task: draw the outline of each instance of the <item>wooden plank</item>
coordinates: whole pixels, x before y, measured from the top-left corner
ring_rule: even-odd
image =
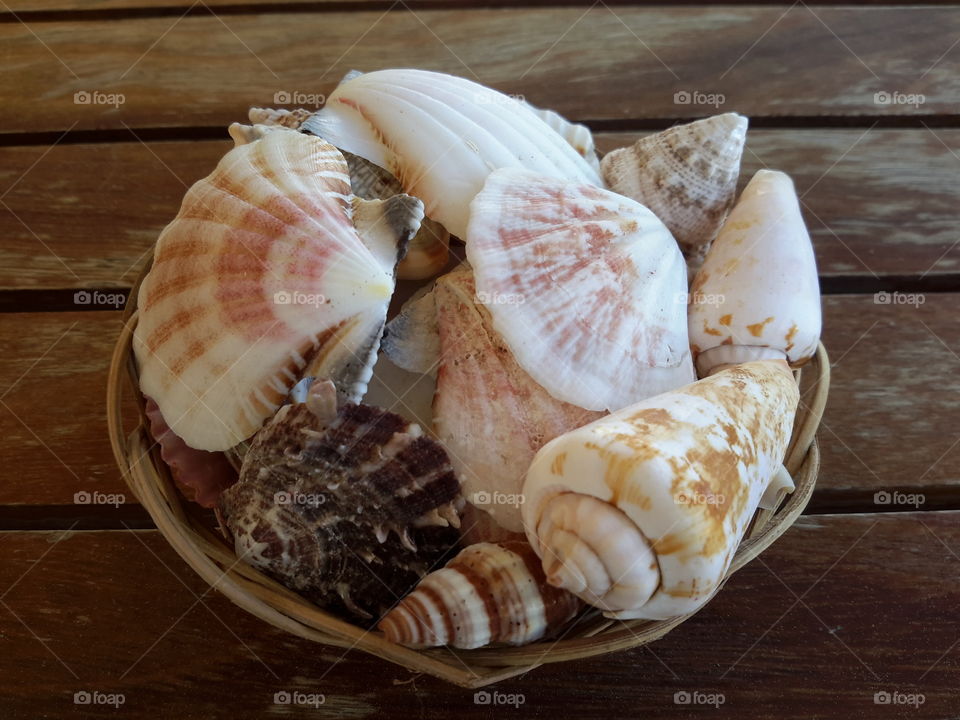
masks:
[[[875,304],[873,296],[858,295],[825,297],[825,341],[835,364],[830,399],[820,437],[824,463],[811,507],[821,510],[837,507],[890,510],[905,508],[874,504],[874,493],[885,489],[907,494],[923,493],[926,507],[956,507],[960,497],[960,445],[954,429],[960,426],[960,406],[954,401],[960,391],[960,320],[955,313],[960,294],[929,294],[919,306],[904,304],[899,296],[887,304]],[[0,505],[71,506],[76,492],[126,493],[128,502],[133,502],[116,468],[107,439],[104,406],[106,369],[119,326],[119,314],[110,312],[6,314],[0,327],[0,419],[0,454],[12,479],[0,484]],[[119,526],[120,516],[109,506],[74,508],[77,518],[100,512],[100,522]],[[60,510],[60,522],[70,515]]]
[[[957,54],[949,52],[960,29],[960,13],[936,7],[814,8],[801,4],[790,7],[626,7],[490,9],[256,15],[141,18],[122,21],[52,22],[27,26],[13,21],[0,27],[0,45],[8,72],[0,79],[0,96],[21,99],[0,106],[0,126],[6,132],[101,128],[225,125],[242,115],[249,104],[270,104],[278,91],[327,94],[346,70],[412,65],[464,75],[576,118],[611,119],[700,115],[722,108],[757,115],[888,115],[953,113],[960,84]],[[874,102],[876,92],[924,95],[924,104]],[[117,97],[76,105],[77,92],[100,93]]]
[[[523,694],[523,705],[493,708],[518,717],[629,717],[686,718],[705,713],[718,718],[944,718],[956,711],[960,698],[955,679],[960,663],[957,584],[942,582],[960,569],[960,512],[804,517],[757,560],[736,574],[706,609],[650,647],[542,668],[492,688],[501,694]],[[251,617],[205,586],[155,531],[153,532],[5,533],[0,587],[10,590],[4,596],[1,715],[11,720],[69,716],[75,712],[74,692],[123,694],[122,706],[92,705],[79,708],[84,717],[156,717],[209,718],[317,715],[360,718],[437,716],[472,718],[491,717],[491,707],[475,703],[474,693],[355,652],[346,652],[293,638]],[[324,695],[320,710],[273,704],[276,692]],[[874,693],[923,694],[919,707],[877,707]],[[676,693],[723,694],[719,707],[676,703]]]
[[[0,148],[0,229],[0,289],[29,289],[130,287],[138,266],[161,230],[175,214],[188,185],[209,173],[231,144],[227,141],[138,143],[140,142]],[[752,130],[744,157],[742,184],[761,166],[783,169],[795,178],[815,244],[820,274],[864,277],[927,273],[931,276],[960,271],[960,246],[956,230],[960,216],[960,190],[955,181],[960,159],[960,130]],[[632,142],[637,134],[598,134],[598,145],[605,150]]]

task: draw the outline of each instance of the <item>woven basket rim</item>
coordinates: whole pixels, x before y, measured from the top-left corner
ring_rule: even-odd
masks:
[[[518,647],[490,647],[467,651],[442,648],[417,651],[391,643],[375,630],[365,630],[326,612],[245,563],[238,562],[232,548],[203,522],[197,507],[178,492],[149,432],[132,349],[132,338],[137,319],[136,305],[139,286],[152,263],[148,260],[129,296],[122,330],[114,350],[108,378],[107,407],[108,429],[115,459],[129,487],[173,548],[203,579],[242,608],[277,627],[309,640],[340,647],[359,649],[418,672],[425,672],[463,687],[477,688],[528,672],[539,665],[589,657],[643,645],[662,637],[693,614],[662,621],[608,620],[594,610],[583,615],[557,640],[546,640]],[[801,398],[784,464],[797,486],[792,493],[781,492],[774,510],[757,511],[722,583],[766,549],[796,521],[807,504],[815,486],[820,458],[816,436],[828,395],[830,364],[822,343],[806,369],[815,373],[815,380]],[[128,436],[124,431],[122,399],[125,386],[132,392],[139,410],[139,423]]]

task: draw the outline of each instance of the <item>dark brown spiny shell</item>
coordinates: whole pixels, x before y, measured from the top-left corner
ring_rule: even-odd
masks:
[[[346,403],[337,410],[331,383],[317,383],[306,402],[284,406],[254,439],[244,459],[239,483],[221,495],[220,509],[225,526],[233,536],[237,555],[322,607],[366,618],[378,618],[414,587],[422,576],[441,565],[455,552],[459,482],[442,447],[402,417],[374,406]],[[316,398],[328,388],[327,407]]]

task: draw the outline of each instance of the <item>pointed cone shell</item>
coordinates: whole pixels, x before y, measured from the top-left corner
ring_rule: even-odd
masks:
[[[600,415],[556,399],[539,386],[517,363],[499,335],[495,332],[488,309],[477,302],[472,274],[468,271],[458,271],[441,277],[436,284],[435,292],[440,341],[440,365],[434,402],[434,427],[438,438],[450,454],[451,461],[461,479],[465,499],[491,516],[500,526],[512,532],[522,532],[520,509],[523,477],[536,451],[550,439],[594,420]]]
[[[317,135],[392,172],[400,181],[406,192],[424,200],[427,216],[439,221],[450,233],[464,239],[471,200],[480,190],[492,169],[503,167],[524,167],[552,177],[601,184],[598,172],[525,103],[468,80],[436,72],[402,69],[365,73],[339,85],[329,97],[326,106],[305,121],[301,129]]]
[[[425,286],[401,306],[399,313],[388,323],[382,346],[384,352],[395,365],[409,372],[424,374],[436,374],[440,359],[440,344],[434,289]]]
[[[791,179],[782,172],[760,170],[750,181],[720,232],[692,286],[689,313],[690,340],[700,373],[705,376],[713,367],[766,357],[787,357],[792,366],[802,365],[815,354],[821,330],[821,311],[819,285],[814,253]]]
[[[781,467],[800,394],[792,375],[783,360],[749,362],[632,406],[558,438],[537,453],[524,483],[523,517],[529,541],[542,559],[550,581],[619,618],[665,619],[697,610],[717,590],[766,488]]]
[[[448,645],[456,648],[471,649],[494,643],[520,645],[534,641],[560,628],[576,614],[581,606],[576,597],[546,583],[537,558],[526,542],[509,542],[501,545],[482,543],[465,548],[444,568],[425,577],[413,592],[383,618],[378,627],[390,641],[414,648]]]
[[[473,204],[466,253],[474,269],[478,296],[492,314],[495,329],[501,334],[521,367],[557,399],[591,410],[613,410],[694,380],[686,328],[686,268],[670,232],[650,211],[630,199],[596,187],[551,179],[513,168],[493,172]]]
[[[601,165],[603,176],[609,188],[643,204],[656,214],[672,232],[687,259],[695,266],[699,265],[734,200],[748,122],[747,118],[733,113],[727,113],[671,128],[640,139],[631,146],[612,151],[603,158]]]
[[[360,238],[350,218],[350,190],[344,159],[334,147],[317,138],[279,130],[229,152],[210,176],[196,183],[188,192],[177,217],[160,234],[152,267],[138,293],[139,316],[133,345],[139,365],[141,390],[155,400],[172,430],[192,448],[224,451],[253,434],[283,401],[305,365],[342,322],[389,302],[394,280]]]

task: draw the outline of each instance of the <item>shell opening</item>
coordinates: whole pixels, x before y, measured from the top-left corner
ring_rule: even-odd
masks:
[[[587,495],[569,492],[554,496],[545,503],[540,514],[536,532],[544,571],[550,584],[568,590],[590,604],[608,611],[636,608],[647,602],[659,586],[660,574],[655,555],[647,538],[625,513],[609,503]]]

